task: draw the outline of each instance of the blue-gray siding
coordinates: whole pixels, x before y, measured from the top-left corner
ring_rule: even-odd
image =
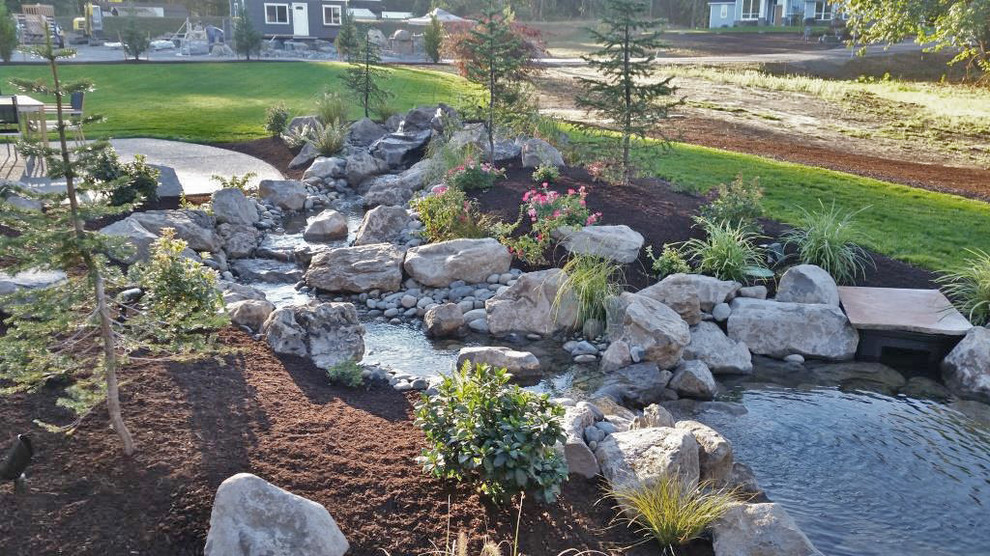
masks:
[[[245,0],[245,7],[254,26],[267,38],[275,36],[289,38],[315,38],[329,40],[335,40],[339,26],[335,25],[326,25],[323,16],[323,6],[338,6],[343,10],[348,6],[353,9],[366,8],[379,15],[384,4],[380,1],[372,0],[354,0],[347,4],[342,0],[308,0],[296,1],[264,0]],[[304,37],[299,37],[294,34],[294,13],[293,4],[306,4],[309,27],[309,33]],[[284,5],[288,14],[288,23],[267,23],[266,18],[266,5]]]

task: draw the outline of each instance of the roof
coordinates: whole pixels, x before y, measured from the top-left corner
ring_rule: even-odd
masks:
[[[377,20],[378,18],[375,13],[368,9],[362,8],[348,8],[348,14],[356,20]]]
[[[460,22],[473,22],[473,20],[465,19],[439,8],[436,8],[421,17],[408,19],[407,22],[412,25],[426,25],[430,24],[432,16],[435,16],[441,23]]]
[[[401,20],[408,19],[413,17],[413,12],[389,11],[383,11],[381,14],[381,18],[384,20]]]

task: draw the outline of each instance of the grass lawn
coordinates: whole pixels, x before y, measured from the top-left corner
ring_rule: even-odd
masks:
[[[86,113],[105,115],[108,121],[87,127],[87,137],[154,137],[204,143],[246,141],[262,137],[266,107],[277,101],[282,100],[293,114],[312,113],[313,99],[328,85],[339,89],[344,65],[335,63],[277,62],[245,63],[192,63],[158,64],[153,63],[98,65],[67,64],[61,67],[61,75],[66,79],[89,78],[96,82],[96,90],[86,97]],[[409,68],[395,68],[386,87],[394,93],[393,106],[403,111],[418,105],[442,102],[455,103],[472,89],[462,80],[452,75]],[[48,77],[47,68],[40,66],[0,67],[0,89],[11,91],[8,80],[13,77],[30,78]],[[354,102],[351,115],[356,118],[361,115],[358,104]]]

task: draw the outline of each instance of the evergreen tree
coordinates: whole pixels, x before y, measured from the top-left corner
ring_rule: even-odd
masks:
[[[236,52],[245,56],[248,61],[250,61],[252,53],[259,54],[263,37],[261,33],[256,29],[251,20],[248,11],[245,6],[241,3],[238,10],[240,15],[235,22],[234,33],[234,43]]]
[[[126,55],[132,57],[136,61],[140,60],[140,55],[146,52],[150,47],[150,39],[147,33],[138,29],[136,23],[136,17],[130,15],[128,24],[119,37]]]
[[[677,91],[671,84],[671,78],[654,79],[654,56],[662,46],[656,21],[645,18],[646,4],[641,0],[608,0],[607,10],[600,28],[588,30],[601,48],[583,59],[599,74],[599,78],[578,78],[583,92],[576,97],[577,105],[610,122],[611,129],[620,135],[622,183],[628,183],[633,173],[630,157],[633,138],[645,139],[650,133],[658,132],[659,123],[668,116],[669,109],[677,102],[665,100]]]
[[[430,22],[426,28],[423,35],[424,47],[425,52],[430,59],[435,63],[439,62],[443,45],[444,37],[444,32],[443,25],[435,15],[431,15]]]
[[[358,30],[351,14],[345,6],[341,11],[341,24],[334,44],[338,54],[339,59],[349,61],[351,57],[359,47]]]
[[[18,43],[16,22],[4,3],[0,1],[0,58],[5,62],[10,62]]]
[[[364,110],[364,116],[369,117],[369,108],[380,104],[386,101],[391,97],[391,93],[381,87],[378,83],[389,75],[386,69],[380,66],[381,58],[378,45],[370,39],[367,33],[363,33],[363,38],[359,41],[358,46],[351,57],[351,63],[342,77],[345,85],[358,99]]]

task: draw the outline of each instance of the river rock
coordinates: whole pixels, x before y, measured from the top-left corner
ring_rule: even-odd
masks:
[[[681,358],[683,350],[690,340],[690,332],[688,326],[679,314],[664,304],[650,297],[638,294],[624,292],[618,296],[610,298],[606,304],[608,326],[610,339],[614,341],[621,340],[632,346],[639,346],[645,351],[644,360],[655,362],[662,368],[673,368]]]
[[[212,193],[212,210],[217,223],[224,223],[253,226],[260,219],[255,201],[248,198],[239,188],[224,188]]]
[[[803,264],[789,268],[781,278],[777,289],[776,300],[782,302],[821,304],[838,307],[840,303],[838,288],[834,279],[825,270],[818,266],[809,264]]]
[[[356,234],[354,245],[363,245],[381,243],[391,243],[396,241],[410,221],[410,216],[405,208],[398,206],[379,206],[366,212]]]
[[[690,328],[691,340],[684,350],[683,355],[684,360],[698,360],[706,364],[713,374],[751,374],[753,370],[752,356],[746,344],[729,339],[717,324],[710,322],[702,322]]]
[[[246,300],[250,299],[255,300],[267,300],[265,294],[258,289],[231,281],[221,280],[217,284],[217,289],[221,292],[225,305],[229,305],[238,301]]]
[[[259,331],[268,318],[275,309],[275,305],[266,300],[262,300],[249,299],[228,304],[226,308],[233,324],[246,326],[255,331]]]
[[[603,372],[608,373],[633,364],[629,345],[623,341],[613,341],[608,347],[602,355],[600,367]]]
[[[164,228],[171,228],[175,230],[175,237],[186,241],[189,248],[196,252],[218,252],[221,248],[221,239],[214,230],[214,223],[212,218],[204,212],[197,210],[179,210],[154,210],[134,213],[130,216],[151,233],[160,236]]]
[[[317,253],[313,258],[305,275],[306,284],[311,287],[326,291],[360,293],[374,290],[397,291],[401,287],[403,250],[391,244],[375,244],[329,249]]]
[[[787,303],[765,300],[739,298],[732,301],[732,313],[728,320],[728,337],[734,340],[744,342],[752,353],[781,359],[796,352],[804,357],[839,361],[852,359],[855,355],[859,339],[858,332],[852,327],[844,313],[837,307],[821,304]]]
[[[640,363],[619,369],[606,375],[602,385],[594,394],[596,398],[607,396],[626,405],[640,407],[661,401],[664,391],[673,375],[670,371],[662,370],[654,363]]]
[[[942,376],[948,387],[962,397],[974,399],[986,403],[990,403],[990,330],[983,327],[974,327],[967,334],[945,358],[941,365]]]
[[[285,210],[296,211],[303,210],[307,196],[307,192],[303,182],[296,180],[266,180],[261,181],[259,185],[259,198],[270,202],[276,206]]]
[[[129,265],[139,261],[148,261],[152,245],[159,237],[145,228],[135,218],[127,217],[101,229],[100,233],[105,235],[121,237],[129,247],[121,250],[114,250],[109,253],[110,258],[118,262]],[[194,259],[198,258],[195,252],[187,247],[182,253],[184,257]]]
[[[588,427],[593,426],[596,420],[596,413],[594,407],[585,402],[579,402],[573,406],[565,408],[565,413],[562,419],[562,426],[565,435],[564,454],[568,467],[569,474],[576,474],[586,478],[592,478],[599,474],[600,466],[592,451],[583,439],[583,431]]]
[[[368,118],[363,118],[351,124],[347,137],[347,142],[354,146],[363,147],[367,147],[371,145],[376,141],[384,136],[389,131],[384,127]]]
[[[725,515],[712,526],[714,552],[716,556],[822,556],[783,508],[773,503],[748,504],[740,503],[731,508]]]
[[[261,328],[269,344],[276,353],[309,357],[317,367],[327,369],[345,361],[359,361],[364,354],[363,327],[360,323],[355,307],[349,303],[323,303],[312,301],[306,304],[290,305],[274,310]]]
[[[225,480],[218,488],[210,518],[210,525],[205,547],[205,556],[255,556],[263,554],[291,554],[295,556],[343,556],[349,549],[349,544],[332,517],[322,505],[279,488],[256,476],[246,473],[240,473]]]
[[[705,400],[713,399],[717,390],[717,384],[709,369],[705,363],[695,360],[685,360],[678,365],[667,387],[674,390],[682,397]]]
[[[346,180],[352,187],[356,187],[368,178],[381,174],[388,170],[387,164],[381,160],[364,151],[360,151],[347,157],[345,166],[346,170]]]
[[[523,380],[541,377],[539,360],[531,352],[517,351],[509,348],[497,346],[480,346],[478,347],[465,347],[459,351],[456,364],[459,369],[467,361],[471,361],[474,365],[486,364],[496,368],[504,368],[517,379]]]
[[[455,303],[444,303],[426,311],[424,318],[424,328],[427,336],[438,338],[447,337],[457,335],[460,329],[464,324],[463,315],[460,308]]]
[[[413,196],[413,190],[402,185],[399,175],[387,174],[369,179],[361,189],[366,190],[362,194],[364,207],[389,206],[405,206]]]
[[[303,234],[304,240],[315,242],[324,242],[333,240],[346,238],[348,233],[347,220],[345,216],[336,210],[330,209],[326,209],[317,215],[309,219]]]
[[[446,287],[452,282],[460,280],[470,283],[484,282],[488,275],[509,272],[511,257],[506,247],[493,238],[482,239],[457,239],[420,246],[409,249],[403,266],[408,274],[420,284],[433,287]]]
[[[630,425],[630,430],[635,429],[657,427],[675,427],[675,421],[672,415],[665,408],[654,403],[649,405],[643,409],[643,414],[635,417]]]
[[[221,239],[223,245],[223,249],[229,259],[250,257],[257,247],[261,239],[261,234],[254,226],[239,224],[234,224],[224,223],[217,226],[217,231]]]
[[[558,307],[553,305],[561,284],[566,280],[566,275],[562,270],[554,268],[546,270],[522,274],[515,283],[486,301],[485,305],[488,315],[487,322],[491,334],[501,336],[512,332],[531,333],[548,336],[564,330],[572,329],[577,326],[577,298],[571,291],[565,294]]]
[[[520,149],[521,161],[524,168],[536,168],[540,166],[549,165],[560,167],[565,165],[561,152],[543,139],[533,138],[522,142]]]
[[[698,274],[688,274],[678,273],[666,277],[658,283],[638,292],[642,295],[646,295],[671,306],[689,303],[692,297],[697,297],[701,311],[711,312],[715,305],[729,301],[737,293],[741,286],[738,282],[719,280],[715,278]]]
[[[713,429],[697,421],[686,420],[675,423],[675,428],[687,430],[692,433],[699,446],[699,465],[701,481],[709,481],[715,484],[724,484],[729,480],[733,467],[733,452],[731,444],[720,434]]]
[[[304,180],[315,178],[325,182],[331,180],[340,179],[346,177],[346,160],[339,157],[325,157],[321,156],[316,158],[303,175]]]
[[[698,484],[700,474],[699,467],[699,446],[692,433],[686,430],[666,427],[654,427],[618,432],[607,436],[597,447],[595,455],[601,467],[602,474],[615,489],[640,483],[652,484],[663,477],[676,477],[689,489],[694,489]]]
[[[558,229],[558,234],[564,247],[570,254],[589,255],[612,260],[621,264],[630,264],[638,259],[640,250],[644,242],[643,236],[626,225],[615,226],[587,226],[578,229],[562,228]]]
[[[248,282],[283,283],[290,283],[299,281],[303,276],[303,272],[294,264],[268,259],[239,259],[230,263],[231,270],[243,281]]]

